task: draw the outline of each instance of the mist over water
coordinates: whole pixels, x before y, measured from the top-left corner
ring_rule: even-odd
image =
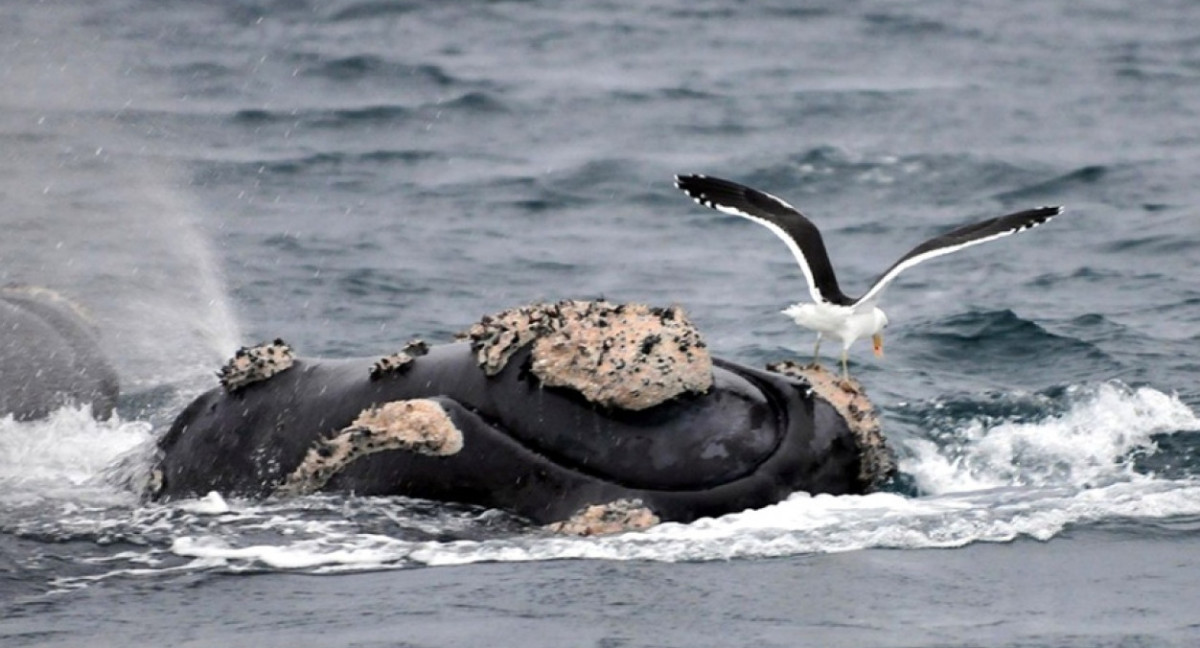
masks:
[[[44,628],[59,625],[64,646],[102,626],[134,644],[162,642],[185,626],[194,645],[219,645],[226,627],[255,628],[263,644],[348,636],[345,622],[310,614],[311,626],[256,626],[246,617],[287,619],[297,605],[344,611],[337,587],[380,602],[415,583],[454,580],[390,609],[360,643],[394,645],[396,622],[433,645],[451,645],[445,610],[468,610],[462,633],[498,620],[518,624],[513,636],[572,643],[547,608],[613,644],[707,645],[730,636],[787,646],[799,635],[833,645],[1120,645],[1123,640],[1190,646],[1187,612],[1158,614],[1098,593],[1108,585],[1143,601],[1188,600],[1199,497],[1200,225],[1197,44],[1191,8],[1183,4],[827,3],[728,7],[725,3],[410,3],[277,1],[157,3],[105,0],[87,5],[13,2],[0,12],[0,279],[57,289],[90,311],[125,391],[117,419],[99,422],[70,407],[39,423],[0,419],[0,602],[15,620],[0,644],[56,645]],[[880,303],[891,319],[884,360],[854,347],[850,371],[865,384],[900,458],[901,476],[883,492],[857,498],[799,495],[765,509],[603,538],[560,538],[496,511],[390,498],[317,496],[259,502],[212,496],[161,506],[140,501],[155,440],[237,346],[282,336],[304,356],[388,355],[416,336],[441,344],[486,313],[530,301],[596,297],[684,307],[717,355],[753,365],[809,355],[814,339],[778,312],[807,293],[789,251],[763,227],[698,207],[671,186],[674,173],[709,173],[753,185],[795,204],[820,226],[844,290],[856,295],[908,248],[956,224],[1045,204],[1065,204],[1066,212],[1044,227],[908,270]],[[505,583],[515,592],[550,592],[507,614],[476,600]],[[609,626],[661,626],[676,615],[710,636],[624,635]],[[176,595],[195,618],[179,619],[151,606]],[[593,617],[594,600],[619,600],[623,618]],[[290,598],[296,575],[323,574],[301,599]],[[1136,556],[1170,556],[1171,571],[1129,562]],[[771,595],[787,583],[788,608],[769,616]],[[114,621],[110,596],[143,622]],[[594,580],[606,587],[583,603],[579,591]],[[864,612],[871,591],[897,594]],[[1041,566],[1045,581],[1021,580],[1028,565]],[[394,577],[360,591],[371,571]],[[127,628],[175,618],[138,636]],[[1043,600],[1062,586],[1072,601]]]
[[[120,370],[127,391],[195,377],[235,349],[240,336],[217,258],[187,174],[155,150],[156,127],[128,116],[146,99],[146,88],[131,82],[120,50],[104,40],[80,39],[75,16],[51,9],[37,20],[22,23],[21,38],[8,41],[0,78],[7,91],[0,100],[0,137],[4,144],[0,162],[0,190],[4,197],[6,244],[0,248],[0,281],[50,287],[79,303],[93,316],[107,353]]]

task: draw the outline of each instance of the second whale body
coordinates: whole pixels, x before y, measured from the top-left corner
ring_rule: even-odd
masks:
[[[0,288],[0,418],[10,415],[17,420],[31,420],[45,417],[55,410],[67,405],[89,405],[97,418],[108,418],[114,411],[119,393],[119,381],[116,371],[101,350],[97,335],[82,308],[55,291],[40,287],[11,285]]]

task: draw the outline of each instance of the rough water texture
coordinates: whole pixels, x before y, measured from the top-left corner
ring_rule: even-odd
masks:
[[[112,421],[69,408],[36,423],[0,419],[0,646],[158,645],[687,646],[1070,647],[1195,645],[1200,619],[1200,380],[1200,56],[1194,3],[1178,1],[932,2],[525,1],[480,3],[274,0],[167,2],[0,2],[0,281],[49,286],[91,312],[124,388]],[[398,348],[415,334],[443,341],[475,316],[520,304],[579,298],[683,306],[715,355],[751,365],[811,356],[813,338],[778,311],[807,297],[802,276],[784,245],[759,225],[696,206],[670,184],[678,172],[724,176],[786,198],[821,228],[842,288],[853,296],[912,246],[953,226],[1039,205],[1064,204],[1066,213],[1037,231],[946,256],[905,272],[880,301],[890,318],[886,360],[858,344],[849,357],[897,451],[898,478],[864,497],[793,497],[767,509],[622,534],[578,538],[546,533],[494,512],[402,500],[316,495],[264,503],[206,497],[161,507],[136,497],[153,461],[146,451],[188,401],[217,384],[211,371],[244,343],[280,336],[316,357],[363,357]]]
[[[354,461],[370,454],[387,450],[401,450],[434,456],[444,456],[458,453],[463,447],[463,436],[439,404],[426,398],[391,402],[363,411],[350,425],[333,436],[319,441],[317,446],[311,449],[302,463],[287,478],[277,491],[280,495],[295,496],[318,491],[336,474]]]
[[[547,386],[571,388],[589,401],[607,407],[636,411],[653,407],[685,393],[704,393],[712,386],[712,360],[698,331],[678,306],[664,309],[635,304],[567,300],[552,304],[537,304],[515,308],[484,318],[462,335],[471,342],[482,368],[491,376],[500,370],[517,350],[532,344],[532,372]]]

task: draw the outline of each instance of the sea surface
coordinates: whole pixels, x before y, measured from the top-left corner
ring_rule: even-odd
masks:
[[[429,0],[9,0],[0,5],[0,281],[48,285],[89,309],[124,382],[118,417],[102,422],[72,407],[36,423],[0,419],[0,646],[869,646],[1200,646],[1200,5],[1182,0],[716,2],[711,0],[440,2]],[[584,297],[683,306],[717,355],[752,365],[810,355],[814,338],[778,312],[808,293],[787,248],[763,227],[696,206],[671,185],[676,172],[725,176],[785,198],[821,227],[844,289],[856,295],[907,249],[954,225],[1031,207],[1064,204],[1065,214],[1039,229],[911,268],[887,292],[887,356],[878,360],[862,342],[850,354],[900,458],[901,477],[884,493],[841,497],[798,495],[769,508],[605,538],[557,538],[499,512],[401,499],[319,496],[264,502],[210,497],[161,505],[139,499],[154,441],[238,346],[282,336],[304,356],[382,356],[415,337],[441,343],[485,314],[528,302]]]

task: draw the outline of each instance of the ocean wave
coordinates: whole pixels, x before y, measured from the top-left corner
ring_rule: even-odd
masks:
[[[924,420],[924,433],[900,437],[901,469],[916,485],[916,495],[886,492],[860,496],[794,495],[774,506],[685,524],[667,523],[642,532],[595,538],[561,537],[498,511],[409,499],[319,495],[285,500],[247,501],[215,495],[163,504],[140,503],[129,479],[104,479],[105,464],[132,451],[144,451],[152,436],[144,423],[95,423],[70,410],[43,424],[0,422],[0,437],[9,443],[3,468],[6,504],[0,530],[32,542],[74,541],[73,568],[54,567],[56,588],[69,590],[112,578],[149,578],[181,573],[292,571],[315,574],[483,562],[584,558],[614,560],[705,561],[847,551],[875,547],[905,548],[954,547],[976,542],[1005,542],[1019,537],[1052,538],[1071,526],[1141,520],[1157,524],[1200,515],[1200,470],[1190,449],[1200,431],[1200,418],[1176,397],[1150,388],[1107,383],[1068,387],[1042,394],[1005,394],[902,406],[910,420]],[[1191,462],[1191,468],[1166,475],[1146,470],[1146,460],[1156,458],[1173,463]],[[47,486],[64,480],[74,485],[47,494]]]
[[[1129,278],[1129,272],[1108,268],[1085,266],[1070,271],[1047,273],[1034,278],[1029,285],[1038,288],[1049,288],[1062,284],[1068,284],[1080,281],[1091,284],[1103,284],[1110,285],[1114,282]],[[1101,315],[1090,315],[1085,317],[1104,317]]]
[[[996,187],[1028,185],[1037,179],[1039,172],[1012,162],[973,155],[968,153],[895,155],[880,153],[864,153],[834,145],[820,145],[789,156],[785,162],[754,168],[740,180],[773,193],[804,193],[824,196],[861,193],[864,186],[895,196],[889,200],[902,203],[911,202],[925,211],[940,205],[951,205],[960,210],[963,203],[977,204],[980,196],[994,192]],[[877,202],[881,196],[869,196],[870,202]]]
[[[1179,480],[1193,478],[1200,474],[1200,431],[1192,430],[1185,430],[1167,434],[1158,434],[1153,437],[1157,448],[1156,452],[1144,454],[1134,457],[1135,468],[1138,472],[1164,479],[1174,479]]]
[[[345,168],[359,168],[364,172],[370,172],[379,165],[416,165],[439,159],[445,159],[444,155],[433,151],[421,149],[374,149],[376,150],[327,152],[288,157],[279,157],[267,159],[257,159],[238,162],[215,163],[213,172],[240,177],[265,173],[286,175],[318,172],[328,172]]]
[[[254,126],[281,122],[303,124],[313,127],[341,127],[351,124],[369,122],[392,122],[404,120],[414,114],[414,110],[408,107],[392,104],[383,104],[350,108],[273,111],[262,109],[247,109],[238,111],[232,116],[233,121],[241,124]]]
[[[686,524],[664,524],[644,532],[583,540],[526,532],[514,537],[415,542],[392,538],[362,538],[361,543],[343,536],[326,545],[308,539],[301,544],[236,546],[190,537],[172,546],[172,551],[189,558],[224,561],[230,566],[269,563],[281,566],[299,563],[322,574],[356,569],[573,558],[678,561],[713,560],[835,552],[874,547],[911,548],[952,547],[980,541],[1001,542],[1024,536],[1047,540],[1073,525],[1134,518],[1163,520],[1200,514],[1200,485],[1193,476],[1178,480],[1157,479],[1131,470],[1131,458],[1154,453],[1154,435],[1200,432],[1200,419],[1176,398],[1148,388],[1133,389],[1117,384],[1066,389],[1061,413],[1038,417],[1026,403],[1031,420],[1024,423],[958,421],[956,430],[962,444],[914,444],[901,467],[917,475],[929,493],[918,498],[889,493],[860,496],[811,496],[800,493],[775,506]],[[947,461],[947,452],[966,450],[977,461]]]
[[[1067,195],[1084,187],[1095,184],[1109,177],[1113,169],[1104,165],[1088,165],[1050,179],[1037,182],[1023,186],[1017,189],[993,194],[995,199],[1005,203],[1018,203],[1030,200],[1047,200]]]
[[[1200,249],[1200,236],[1189,236],[1172,233],[1120,238],[1104,245],[1104,251],[1112,253],[1132,252],[1149,255],[1170,255],[1193,254]]]
[[[1003,394],[998,397],[937,401],[907,408],[906,417],[920,427],[920,436],[904,440],[909,456],[900,462],[901,470],[913,477],[920,494],[939,494],[1014,487],[1057,487],[1081,489],[1146,478],[1138,469],[1139,459],[1159,453],[1158,435],[1200,431],[1200,420],[1179,398],[1148,387],[1133,388],[1117,381],[1087,386],[1075,386],[1038,394]],[[1200,465],[1188,476],[1200,479]]]
[[[389,302],[399,295],[414,295],[431,294],[436,290],[425,283],[406,281],[401,277],[397,277],[396,273],[372,268],[359,268],[345,271],[338,277],[339,293],[358,298],[372,298]]]
[[[572,160],[556,168],[535,173],[518,172],[508,176],[481,178],[473,176],[448,182],[438,189],[440,193],[458,196],[486,196],[487,201],[498,208],[511,207],[528,215],[557,215],[569,209],[597,205],[604,206],[608,212],[612,205],[627,204],[680,206],[680,201],[669,189],[671,176],[638,160],[616,157],[600,157],[592,159]],[[638,221],[638,227],[654,228],[659,223],[639,213],[628,218]],[[617,223],[626,218],[627,209],[606,217]],[[661,176],[658,183],[647,184],[646,179],[657,173]],[[588,223],[570,223],[569,228],[587,227]],[[512,160],[494,161],[511,165]]]
[[[634,159],[609,157],[584,160],[534,179],[541,190],[548,193],[549,198],[566,196],[576,200],[592,202],[622,203],[629,192],[641,189],[646,183],[645,179],[653,172],[643,162]],[[660,178],[660,184],[669,186],[670,176]]]
[[[972,311],[950,317],[925,327],[925,336],[936,339],[972,344],[995,342],[1008,344],[1014,337],[1026,342],[1035,341],[1039,338],[1051,341],[1055,343],[1062,342],[1064,338],[1051,334],[1036,323],[1021,317],[1009,309],[992,311]]]
[[[952,31],[946,23],[936,19],[899,13],[881,12],[868,12],[862,17],[869,33],[889,35],[910,36],[920,38],[935,37]]]
[[[334,108],[300,108],[284,110],[254,109],[241,109],[233,112],[230,118],[237,125],[258,127],[277,124],[326,129],[341,129],[402,123],[415,118],[426,119],[439,112],[478,115],[509,112],[508,104],[499,97],[497,93],[485,91],[468,91],[443,99],[428,101],[413,105],[402,105],[392,103]]]
[[[211,61],[196,61],[169,66],[166,72],[178,79],[196,82],[226,78],[233,75],[237,74],[238,70],[228,65]]]
[[[1046,384],[1048,376],[1051,382],[1060,376],[1094,376],[1120,369],[1120,363],[1101,348],[1080,338],[1053,333],[1038,323],[1022,318],[1009,309],[995,311],[973,311],[933,322],[907,333],[906,346],[913,355],[925,362],[968,372],[1004,373],[1018,381]]]
[[[646,560],[665,562],[714,561],[843,552],[872,548],[949,548],[980,542],[1007,542],[1023,536],[1047,541],[1071,526],[1115,519],[1149,518],[1156,520],[1200,514],[1200,487],[1193,482],[1160,482],[1148,484],[1121,483],[1080,492],[1007,490],[914,499],[887,493],[859,496],[810,496],[801,492],[776,505],[687,524],[666,523],[642,532],[587,538],[551,536],[535,531],[512,536],[472,539],[414,541],[382,534],[344,533],[329,523],[308,524],[305,530],[317,536],[298,539],[281,537],[265,542],[263,537],[231,538],[206,533],[177,537],[169,548],[174,557],[197,561],[197,569],[233,572],[268,570],[331,574],[355,571],[469,564],[483,562],[518,562],[571,559]]]
[[[1073,338],[1084,340],[1093,345],[1099,345],[1112,346],[1108,343],[1124,344],[1128,346],[1137,335],[1134,331],[1102,314],[1096,313],[1088,313],[1072,318],[1065,322],[1057,322],[1052,326]]]
[[[425,84],[432,88],[449,88],[466,82],[448,73],[443,67],[429,63],[413,64],[390,60],[379,55],[367,54],[358,54],[334,58],[319,58],[305,63],[298,74],[326,79],[340,83],[351,83],[369,79],[381,81],[401,81],[407,84]],[[412,86],[406,85],[410,92]]]
[[[335,22],[369,20],[388,17],[392,17],[409,13],[423,7],[425,3],[417,2],[403,2],[391,0],[369,0],[358,2],[352,2],[334,10],[328,16],[328,20]]]
[[[622,102],[628,102],[632,104],[638,104],[663,101],[670,102],[680,101],[684,102],[703,101],[714,101],[719,99],[719,95],[714,93],[686,87],[664,87],[638,90],[626,89],[615,90],[612,94],[612,99]]]

